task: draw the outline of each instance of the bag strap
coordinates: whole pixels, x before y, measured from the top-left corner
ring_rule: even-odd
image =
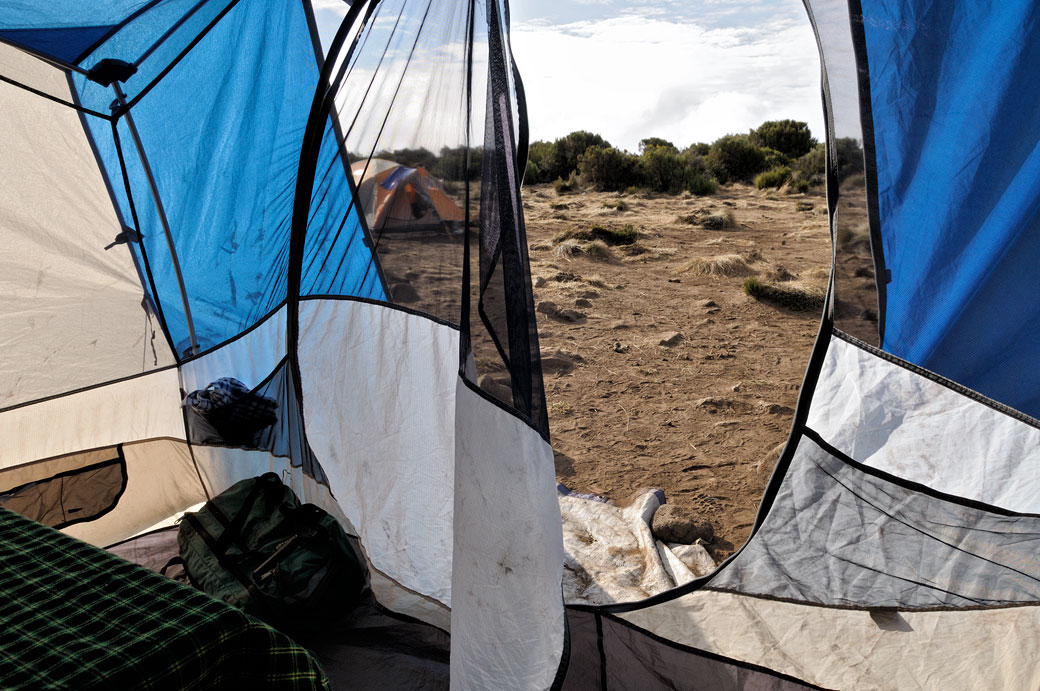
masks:
[[[241,507],[232,520],[230,525],[225,528],[215,545],[211,547],[218,559],[223,559],[231,545],[239,536],[257,499],[263,491],[272,486],[271,478],[277,479],[276,475],[270,473],[262,476],[254,483]]]
[[[164,576],[168,576],[167,572],[171,567],[179,565],[182,566],[184,572],[190,584],[197,589],[201,589],[188,569],[186,561],[179,555],[173,557],[160,569],[159,573]]]

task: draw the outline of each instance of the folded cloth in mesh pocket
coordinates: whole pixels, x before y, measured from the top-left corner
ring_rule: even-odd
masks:
[[[211,383],[204,389],[194,391],[185,398],[184,403],[191,411],[205,419],[216,433],[218,438],[192,439],[197,442],[255,446],[258,433],[277,422],[278,404],[276,400],[251,391],[239,380],[229,377],[224,377]]]

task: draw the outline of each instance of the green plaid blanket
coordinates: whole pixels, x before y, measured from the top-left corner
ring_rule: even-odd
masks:
[[[6,510],[0,508],[0,688],[7,689],[268,689],[328,689],[328,679],[312,655],[280,632],[211,597]]]

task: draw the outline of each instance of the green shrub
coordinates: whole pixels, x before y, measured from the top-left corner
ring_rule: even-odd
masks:
[[[755,185],[758,189],[773,188],[778,188],[788,181],[791,175],[791,168],[784,166],[779,168],[775,168],[766,172],[759,174],[754,181]]]
[[[808,181],[803,179],[799,179],[793,183],[791,189],[796,192],[801,193],[807,193],[810,189],[810,185]]]
[[[642,186],[645,182],[641,159],[634,155],[623,152],[608,146],[594,146],[587,149],[579,159],[578,169],[584,182],[601,191],[625,191],[631,188]]]
[[[541,169],[548,179],[567,178],[573,172],[578,170],[580,157],[591,147],[611,146],[599,135],[585,131],[576,131],[554,141],[552,147],[540,164]]]
[[[711,145],[707,159],[708,166],[714,177],[721,182],[727,182],[737,180],[747,180],[763,169],[765,161],[765,153],[751,142],[747,135],[727,135],[717,140]]]
[[[527,166],[525,171],[524,180],[525,184],[532,184],[547,183],[551,180],[543,169],[545,162],[549,157],[554,149],[554,143],[542,141],[537,141],[529,144]]]
[[[438,161],[438,156],[427,149],[423,148],[412,149],[408,148],[403,148],[394,150],[383,150],[376,153],[374,157],[390,160],[402,165],[412,168],[423,167],[429,171],[433,171]]]
[[[827,160],[826,147],[824,144],[819,144],[803,156],[797,159],[792,166],[793,170],[798,174],[799,179],[805,180],[811,184],[818,184],[823,181],[826,171],[826,158]]]
[[[864,173],[864,153],[857,140],[849,137],[835,139],[834,144],[838,170],[837,175],[840,182],[854,175]]]
[[[691,145],[684,151],[684,154],[689,153],[695,154],[702,157],[707,156],[710,150],[710,145],[703,142],[699,142]]]
[[[790,165],[791,161],[786,155],[779,151],[769,148],[763,148],[762,150],[765,156],[763,168],[768,171],[772,169]]]
[[[645,154],[648,149],[661,147],[673,150],[678,153],[677,147],[672,143],[662,138],[656,137],[650,137],[640,140],[638,147],[639,154]]]
[[[642,156],[642,165],[646,183],[653,191],[670,194],[677,194],[687,187],[691,174],[689,166],[686,160],[674,147],[656,146],[647,147]]]
[[[481,172],[483,147],[475,147],[469,150],[467,163],[467,150],[465,146],[443,147],[436,158],[427,169],[431,174],[443,181],[461,181],[479,179]],[[402,159],[396,157],[396,151],[390,155],[390,160],[399,161]]]
[[[807,123],[786,119],[777,121],[767,121],[751,132],[750,136],[753,143],[759,147],[773,149],[792,159],[800,157],[809,152],[818,143],[812,136]]]
[[[706,155],[691,147],[683,151],[682,155],[686,163],[690,170],[691,174],[696,175],[698,174],[710,176],[708,163],[705,157]]]
[[[691,176],[688,182],[687,189],[695,195],[704,196],[714,194],[717,190],[718,184],[716,180],[705,173],[699,173]]]

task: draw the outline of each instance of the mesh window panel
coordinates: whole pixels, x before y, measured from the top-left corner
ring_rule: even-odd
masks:
[[[467,375],[475,378],[483,390],[510,405],[547,436],[548,428],[529,266],[526,232],[520,198],[521,153],[526,157],[526,116],[520,96],[522,87],[513,63],[508,40],[508,9],[496,3],[488,3],[486,21],[488,32],[487,90],[480,198],[479,239],[472,238],[471,256],[479,258],[471,285],[473,298],[469,330],[475,367],[466,369]]]
[[[324,130],[312,194],[302,267],[301,296],[351,296],[389,302],[460,327],[463,333],[463,368],[472,382],[548,434],[523,218],[519,198],[519,172],[526,146],[522,102],[508,44],[508,16],[500,3],[462,3],[445,0],[387,0],[365,7],[346,53],[333,73],[334,106]]]
[[[387,0],[367,9],[350,50],[336,72],[334,110],[325,131],[312,198],[301,289],[303,295],[350,295],[385,300],[456,325],[460,322],[463,255],[467,200],[468,108],[467,90],[469,6],[464,2]]]
[[[872,237],[868,212],[867,172],[864,155],[864,133],[861,118],[859,83],[853,37],[862,34],[862,21],[858,26],[851,22],[848,3],[825,0],[809,0],[806,4],[815,28],[821,51],[824,74],[823,90],[828,128],[828,192],[831,204],[831,229],[834,248],[834,326],[872,345],[878,345],[879,296],[872,245]]]
[[[202,411],[200,406],[184,405],[189,439],[192,444],[233,447],[268,451],[277,456],[291,459],[291,464],[322,483],[328,482],[305,437],[291,367],[284,361],[263,381],[251,389],[231,392],[230,400],[224,398],[213,409]],[[209,400],[208,393],[201,393],[201,398]],[[222,390],[228,391],[226,384]]]

